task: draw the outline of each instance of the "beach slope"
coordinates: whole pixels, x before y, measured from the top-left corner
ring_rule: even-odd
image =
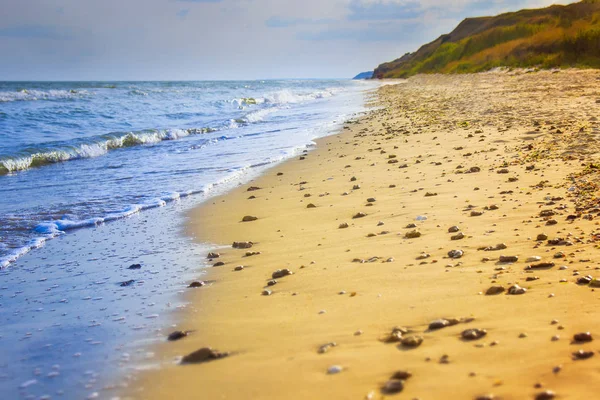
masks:
[[[502,72],[453,76],[416,76],[401,84],[380,87],[376,100],[378,108],[359,120],[347,122],[339,134],[319,140],[316,149],[272,169],[266,175],[196,209],[190,216],[189,230],[199,241],[217,244],[203,286],[187,289],[192,306],[182,314],[176,330],[193,331],[182,339],[163,343],[156,351],[163,368],[145,372],[132,383],[126,397],[149,399],[383,399],[493,399],[556,398],[565,399],[595,398],[600,388],[600,354],[596,354],[600,331],[596,274],[600,260],[597,197],[600,76],[597,72],[569,70],[558,73]],[[178,365],[179,358],[207,346],[229,356],[196,364]],[[251,242],[242,248],[232,248],[232,242]]]

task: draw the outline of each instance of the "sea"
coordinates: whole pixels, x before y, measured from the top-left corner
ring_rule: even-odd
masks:
[[[189,282],[202,276],[206,253],[214,244],[200,243],[184,234],[186,213],[208,199],[245,183],[283,161],[314,147],[314,139],[336,133],[342,124],[365,112],[367,97],[378,84],[370,81],[334,80],[263,80],[255,81],[141,82],[0,82],[0,399],[113,399],[145,368],[159,368],[151,348],[178,324],[176,313],[190,306],[183,295]]]

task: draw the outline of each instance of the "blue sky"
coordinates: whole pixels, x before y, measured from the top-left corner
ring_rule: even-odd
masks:
[[[342,0],[0,0],[0,80],[150,80],[308,78],[350,77],[359,72],[372,69],[380,63],[394,59],[452,30],[463,18],[572,2],[567,0]]]

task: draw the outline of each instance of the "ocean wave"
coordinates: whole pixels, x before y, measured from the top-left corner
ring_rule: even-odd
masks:
[[[47,90],[47,91],[31,89],[22,89],[18,91],[0,91],[0,103],[4,102],[23,101],[53,100],[60,100],[78,98],[92,95],[93,93],[86,90]]]
[[[77,141],[46,144],[36,147],[27,148],[13,155],[0,156],[0,175],[21,171],[50,164],[80,159],[97,157],[105,154],[111,150],[141,145],[158,143],[162,141],[175,140],[191,135],[203,134],[217,131],[212,128],[193,128],[185,129],[150,130],[137,132],[106,134],[93,138]]]
[[[253,97],[232,99],[231,103],[238,107],[243,108],[250,106],[266,104],[279,105],[299,103],[314,100],[331,97],[337,94],[340,89],[338,88],[330,88],[306,93],[295,93],[294,91],[287,89],[277,91],[266,94],[262,97]]]

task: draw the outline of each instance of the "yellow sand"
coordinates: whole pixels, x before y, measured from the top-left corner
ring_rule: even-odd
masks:
[[[340,134],[319,140],[317,149],[268,171],[266,175],[193,211],[188,229],[201,242],[218,244],[224,266],[211,268],[201,278],[213,284],[188,291],[193,306],[182,314],[178,329],[195,331],[184,339],[158,346],[159,370],[145,372],[133,382],[127,396],[142,399],[415,399],[472,399],[490,393],[504,399],[528,399],[549,388],[561,399],[600,399],[600,354],[586,360],[573,360],[572,353],[580,349],[597,351],[600,334],[598,295],[593,289],[575,284],[578,277],[595,274],[600,258],[592,234],[598,229],[595,220],[583,220],[589,208],[570,223],[565,217],[576,213],[574,201],[597,196],[595,186],[582,191],[584,180],[599,182],[594,168],[571,180],[569,176],[584,170],[583,163],[595,162],[600,125],[594,120],[600,109],[600,74],[593,71],[525,72],[453,76],[418,76],[398,85],[381,87],[378,92],[377,109],[356,123],[347,123]],[[205,346],[232,353],[228,358],[197,365],[177,365],[173,360]],[[382,341],[395,326],[402,326],[425,338],[421,346],[411,349]],[[400,395],[382,395],[382,387],[397,369],[413,372]],[[430,321],[451,317],[474,317],[475,321],[428,332]],[[516,283],[529,290],[523,295],[483,295],[492,284],[508,287]],[[556,263],[556,267],[531,273],[524,270],[531,255]],[[270,296],[261,295],[273,271],[288,267],[294,274],[277,280]],[[487,336],[472,342],[460,340],[460,333],[467,328],[487,329]],[[570,240],[573,246],[550,246],[535,239],[541,233]],[[598,339],[588,344],[571,344],[573,334],[590,330]],[[557,225],[547,226],[541,210],[555,210]],[[252,250],[231,249],[233,241],[254,241]],[[454,241],[447,229],[457,224],[466,238]],[[423,236],[413,239],[403,238],[412,222]],[[499,255],[520,257],[515,264],[497,264]],[[465,250],[462,259],[448,259],[447,252],[454,249]],[[508,247],[500,252],[477,249],[501,243]],[[336,341],[337,346],[319,355],[319,345]],[[331,375],[326,372],[333,364],[343,367],[343,372]],[[255,222],[240,222],[245,215],[259,217]],[[553,259],[558,250],[566,253],[566,259]],[[245,251],[258,251],[262,254],[244,258]],[[565,198],[546,206],[552,196]],[[352,219],[357,212],[366,212],[367,217]],[[484,215],[470,217],[471,207]],[[540,280],[525,282],[528,276],[539,276]],[[462,173],[477,166],[481,172]],[[378,257],[375,262],[352,262]],[[431,257],[417,261],[422,252]],[[394,154],[398,163],[387,163]],[[262,189],[248,193],[249,186]],[[498,210],[483,210],[497,204]],[[506,167],[509,174],[496,173]],[[447,354],[449,363],[439,362]]]

